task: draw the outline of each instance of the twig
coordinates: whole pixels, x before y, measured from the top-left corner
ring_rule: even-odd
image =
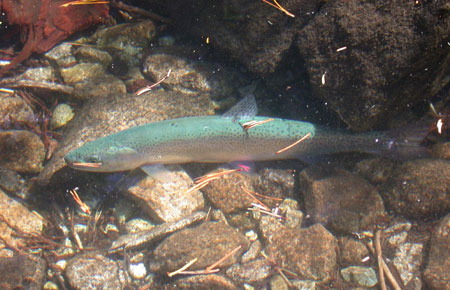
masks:
[[[149,11],[136,7],[125,4],[123,2],[115,0],[111,0],[113,1],[110,1],[110,6],[119,9],[132,13],[140,14],[141,15],[149,18],[153,20],[169,24],[170,24],[174,23],[169,19],[161,16]]]
[[[378,267],[380,284],[381,290],[386,290],[386,287],[384,275],[383,264],[382,266],[383,260],[381,246],[381,241],[380,243],[381,237],[381,231],[379,230],[377,230],[375,234],[375,248],[377,256]]]
[[[165,76],[155,83],[151,85],[145,87],[138,90],[135,94],[139,96],[140,95],[151,90],[155,87],[160,84],[170,76],[171,70],[170,68],[169,70]]]
[[[283,148],[276,152],[276,154],[279,154],[284,152],[288,150],[297,145],[305,140],[310,137],[311,133],[307,133],[307,134],[295,142],[288,146],[284,148]]]

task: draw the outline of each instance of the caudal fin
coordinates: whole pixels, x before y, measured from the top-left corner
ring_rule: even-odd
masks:
[[[424,142],[429,130],[429,126],[422,124],[418,124],[390,130],[385,133],[386,139],[384,142],[385,145],[379,154],[393,159],[412,159],[429,157],[430,155],[429,151],[425,145],[424,147]]]

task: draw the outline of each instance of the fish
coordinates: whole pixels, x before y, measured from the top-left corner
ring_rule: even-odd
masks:
[[[379,154],[384,156],[410,158],[421,157],[426,154],[426,149],[420,145],[420,134],[405,136],[386,131],[356,134],[340,130],[334,130],[308,122],[269,117],[257,116],[257,105],[253,95],[249,95],[240,101],[227,112],[221,115],[180,118],[150,123],[128,129],[87,143],[67,154],[64,158],[67,165],[78,170],[97,172],[116,172],[133,170],[137,168],[149,169],[153,166],[190,163],[221,163],[294,159],[307,160],[312,157],[326,154],[355,151]]]

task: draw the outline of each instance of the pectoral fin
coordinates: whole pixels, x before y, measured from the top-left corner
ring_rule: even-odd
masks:
[[[167,183],[172,181],[174,180],[173,175],[173,173],[166,168],[161,164],[152,164],[150,165],[145,165],[140,167],[146,174],[155,179],[163,183]]]

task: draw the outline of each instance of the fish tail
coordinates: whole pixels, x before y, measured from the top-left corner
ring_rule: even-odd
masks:
[[[380,155],[394,159],[398,159],[403,160],[421,158],[429,157],[430,153],[428,149],[424,144],[424,141],[429,131],[429,127],[422,124],[418,125],[412,125],[390,130],[384,133],[385,137],[382,143],[382,147],[379,153]]]

